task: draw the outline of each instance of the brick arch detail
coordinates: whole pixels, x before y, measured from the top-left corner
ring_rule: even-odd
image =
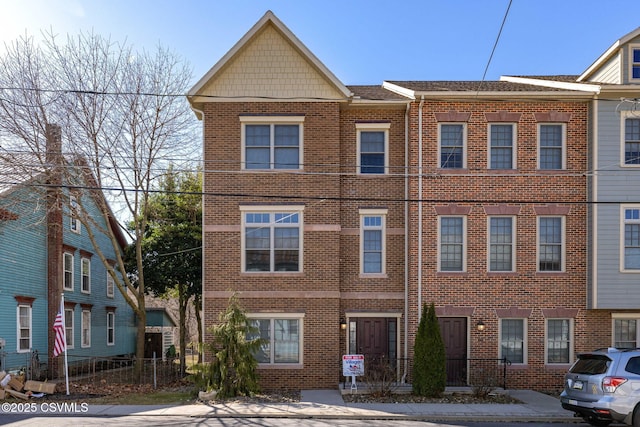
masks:
[[[462,206],[455,204],[451,204],[444,206],[434,206],[437,215],[468,215],[471,211],[472,208],[469,206]]]
[[[461,307],[448,305],[441,307],[436,307],[436,316],[441,317],[472,317],[475,307]]]
[[[542,313],[544,318],[573,318],[577,317],[579,309],[574,309],[559,307],[551,309],[542,309]]]
[[[537,112],[533,113],[534,117],[537,122],[569,122],[571,119],[571,113],[554,111],[550,111],[548,112]]]
[[[495,312],[498,318],[529,318],[533,309],[527,309],[519,308],[515,306],[507,309],[495,309]]]
[[[550,205],[544,206],[534,206],[534,210],[537,215],[568,215],[570,211],[570,207],[566,206]]]
[[[470,112],[460,112],[453,110],[448,111],[450,112],[446,112],[438,113],[439,112],[434,113],[437,122],[468,122],[470,118],[471,114]]]

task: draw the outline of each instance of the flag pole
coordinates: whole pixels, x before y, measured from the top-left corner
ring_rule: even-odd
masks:
[[[66,395],[69,395],[69,389],[68,366],[67,350],[66,337],[66,324],[64,306],[64,293],[62,293],[61,296],[60,310],[62,318],[62,326],[64,345],[64,367],[65,371],[66,391]]]

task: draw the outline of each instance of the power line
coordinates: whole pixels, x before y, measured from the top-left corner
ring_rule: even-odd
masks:
[[[325,201],[358,202],[415,203],[454,203],[477,204],[482,203],[515,204],[532,204],[547,205],[552,204],[577,205],[622,204],[620,203],[640,204],[640,201],[627,200],[621,201],[601,201],[579,200],[570,201],[563,199],[558,200],[546,199],[539,200],[513,199],[508,198],[500,199],[490,198],[486,199],[466,198],[404,198],[382,197],[360,197],[330,196],[324,195],[318,196],[308,195],[245,193],[224,193],[218,192],[167,190],[147,190],[128,188],[105,187],[74,185],[54,185],[42,183],[29,183],[23,187],[62,188],[73,190],[107,191],[132,192],[155,194],[169,194],[192,195],[207,197],[236,198],[264,199],[273,200],[316,200]],[[0,184],[8,184],[2,182]]]

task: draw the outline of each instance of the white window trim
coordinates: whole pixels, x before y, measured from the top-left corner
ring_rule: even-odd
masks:
[[[67,349],[74,349],[74,345],[75,339],[74,341],[75,331],[75,311],[70,308],[65,308],[65,323],[71,318],[71,324],[70,333],[66,328],[66,324],[65,329],[67,344]]]
[[[115,312],[111,311],[107,311],[106,314],[106,345],[109,346],[114,346],[115,344]],[[110,329],[114,332],[112,334],[113,336],[113,341],[109,342],[109,331]],[[109,319],[111,316],[113,324],[110,328],[109,323]]]
[[[515,170],[518,168],[517,163],[517,156],[518,144],[517,135],[518,127],[517,123],[501,122],[492,122],[487,124],[487,169],[492,170]],[[494,125],[501,126],[505,126],[509,125],[512,126],[512,169],[492,168],[491,165],[491,151],[492,147],[491,142],[491,127]]]
[[[389,172],[389,131],[391,124],[389,123],[356,123],[357,141],[356,174],[364,176],[374,176],[387,175]],[[368,132],[376,132],[374,131],[384,132],[384,171],[382,174],[368,173],[361,173],[361,134],[363,131]]]
[[[273,320],[278,319],[297,319],[299,322],[299,359],[297,363],[258,363],[259,368],[269,368],[273,369],[302,368],[304,364],[304,323],[305,313],[277,313],[247,313],[247,318],[260,320],[269,319],[271,327],[271,337],[273,337]],[[273,349],[274,344],[272,340],[270,343],[271,349]]]
[[[73,195],[69,195],[69,217],[70,221],[69,223],[71,231],[80,235],[81,231],[81,222],[76,218],[74,218],[74,211],[78,211],[78,206],[77,197]]]
[[[106,296],[109,298],[114,298],[115,290],[115,281],[107,269],[106,273],[107,277],[106,278]]]
[[[67,291],[74,291],[75,273],[74,269],[75,270],[74,266],[75,262],[75,257],[73,253],[69,252],[64,252],[63,255],[63,289]],[[66,275],[66,256],[70,257],[71,261],[71,271],[70,269],[71,277],[71,286],[69,287],[66,286],[66,281],[65,283],[64,278]]]
[[[620,111],[620,167],[625,168],[640,168],[640,164],[625,164],[626,129],[626,119],[640,119],[640,117],[637,112],[627,111]]]
[[[640,63],[637,63],[633,62],[633,51],[636,50],[640,50],[640,44],[631,44],[629,45],[628,56],[628,80],[631,82],[635,82],[640,81],[640,79],[636,78],[633,78],[633,66],[634,64],[639,66],[640,68]]]
[[[517,216],[513,215],[491,215],[487,217],[487,254],[486,263],[487,272],[500,274],[503,273],[512,273],[517,271],[517,258],[516,254],[517,250]],[[511,244],[512,248],[511,260],[512,266],[511,270],[491,270],[491,218],[512,218],[512,240]]]
[[[505,357],[502,353],[502,320],[523,320],[523,363],[518,363],[510,361],[512,365],[521,366],[528,365],[528,318],[510,317],[505,317],[503,318],[499,318],[498,327],[498,353],[500,358]]]
[[[386,249],[387,244],[386,239],[387,235],[386,230],[386,218],[388,213],[388,209],[360,209],[359,214],[360,234],[359,255],[359,265],[360,277],[370,278],[377,277],[375,278],[387,277],[386,268]],[[381,216],[381,224],[380,228],[381,232],[382,245],[381,262],[381,271],[374,273],[365,273],[364,270],[364,217],[368,216]]]
[[[437,139],[438,143],[437,164],[437,168],[447,170],[451,169],[455,170],[466,169],[467,167],[467,122],[438,122],[438,134]],[[462,139],[462,168],[443,168],[441,163],[442,147],[441,131],[442,125],[458,125],[462,126],[463,132]]]
[[[31,304],[18,304],[16,311],[16,347],[17,353],[27,353],[31,351],[33,339],[33,310]],[[20,325],[20,308],[27,308],[29,316],[29,349],[21,349],[20,346],[20,340],[21,342],[20,333],[21,328]]]
[[[304,163],[304,126],[305,116],[292,115],[290,116],[240,116],[239,118],[241,125],[241,169],[248,171],[271,171],[302,170]],[[246,169],[246,125],[259,125],[289,124],[299,126],[299,151],[298,168],[288,169],[275,169],[272,163],[268,169]],[[270,149],[273,150],[273,144],[270,144]]]
[[[561,157],[561,170],[566,170],[566,144],[566,123],[542,122],[537,124],[537,168],[540,170],[559,170],[557,169],[541,169],[541,153],[542,149],[541,144],[541,127],[550,125],[555,126],[561,126],[562,130]]]
[[[455,274],[456,273],[465,273],[467,270],[467,215],[438,215],[437,224],[437,229],[438,239],[437,243],[438,247],[438,260],[437,258],[438,266],[438,272]],[[441,255],[442,244],[441,225],[441,218],[462,218],[462,269],[454,271],[446,270],[442,270]]]
[[[241,272],[249,274],[267,274],[272,275],[277,274],[282,275],[299,274],[304,271],[304,218],[303,214],[305,205],[248,205],[239,207],[241,214]],[[278,212],[287,213],[297,213],[299,216],[299,267],[298,271],[268,271],[252,272],[246,270],[246,231],[245,214],[253,212],[258,213],[274,213]]]
[[[81,282],[80,284],[81,292],[85,294],[90,294],[91,292],[91,262],[90,258],[86,257],[81,257]],[[84,290],[84,280],[85,276],[83,271],[85,263],[89,263],[87,265],[87,281],[88,289]]]
[[[619,267],[621,273],[634,274],[640,274],[640,269],[629,269],[625,268],[625,226],[626,222],[625,217],[625,209],[640,209],[640,204],[621,204],[620,207],[620,220],[619,243]]]
[[[82,309],[81,320],[81,348],[90,348],[91,346],[91,326],[91,310]],[[88,327],[89,328],[85,328],[85,317],[84,313],[88,313],[88,323],[89,323]],[[85,335],[83,330],[88,329],[88,342],[85,342]]]
[[[543,274],[564,273],[566,270],[566,216],[562,215],[538,215],[536,219],[536,272]],[[541,245],[540,238],[540,218],[560,218],[561,222],[562,231],[561,240],[561,269],[552,271],[544,271],[540,270],[540,249]]]
[[[615,320],[636,320],[636,342],[640,344],[640,313],[620,313],[612,312],[611,315],[611,346],[615,348]]]
[[[544,356],[546,365],[555,366],[566,366],[571,364],[575,360],[574,349],[574,318],[545,318],[545,332],[544,330],[545,338],[545,343]],[[548,361],[549,351],[548,344],[549,340],[548,333],[548,324],[550,320],[569,320],[569,361],[565,363],[551,363]]]

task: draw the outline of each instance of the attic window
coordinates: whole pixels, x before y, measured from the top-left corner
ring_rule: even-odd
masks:
[[[640,79],[640,45],[635,47],[631,47],[631,79]]]

